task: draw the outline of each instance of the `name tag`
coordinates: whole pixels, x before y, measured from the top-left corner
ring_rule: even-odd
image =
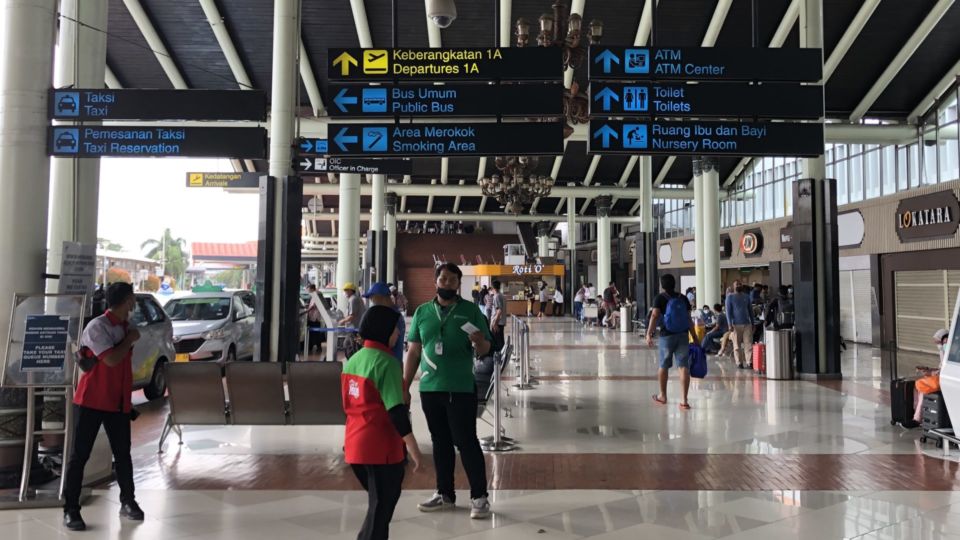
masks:
[[[443,345],[442,341],[437,341],[435,344],[435,354],[438,356],[442,356],[443,352]]]

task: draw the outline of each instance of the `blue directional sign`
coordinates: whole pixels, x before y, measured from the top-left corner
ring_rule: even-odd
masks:
[[[531,155],[559,155],[563,153],[563,124],[559,122],[509,123],[480,123],[458,122],[443,124],[337,124],[332,126],[336,131],[329,149],[329,155],[370,157],[379,156],[414,157],[421,156],[457,156],[514,154]]]
[[[558,84],[531,83],[527,84],[503,84],[499,85],[459,83],[442,85],[424,84],[388,84],[372,87],[331,84],[330,91],[334,96],[334,106],[328,109],[330,116],[345,117],[441,116],[467,117],[472,116],[561,116],[563,100],[563,87]]]
[[[675,155],[682,154],[705,155],[766,156],[814,156],[822,154],[824,146],[823,126],[819,123],[774,122],[762,123],[747,122],[655,121],[618,121],[592,119],[590,123],[590,137],[588,145],[588,154],[658,154]]]
[[[297,142],[296,155],[325,155],[328,151],[328,143],[327,139],[307,138],[300,138]]]
[[[637,82],[633,83],[595,82],[590,84],[591,97],[589,114],[594,117],[628,116],[695,117],[744,117],[798,119],[817,119],[823,117],[823,92],[821,86],[780,83],[751,84],[745,83],[712,83],[706,82],[697,84]]]
[[[266,93],[258,90],[165,90],[143,89],[52,89],[49,94],[48,105],[49,119],[72,120],[244,120],[262,121],[266,119]]]
[[[99,157],[104,156],[127,157],[215,157],[245,159],[266,159],[266,132],[263,128],[196,127],[95,126],[67,127],[49,127],[48,134],[48,154],[52,156],[79,157]]]
[[[822,49],[807,48],[655,48],[591,45],[589,49],[589,68],[588,76],[590,80],[729,80],[752,81],[819,82],[822,77]]]

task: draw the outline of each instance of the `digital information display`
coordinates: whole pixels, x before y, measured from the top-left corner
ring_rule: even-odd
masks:
[[[349,117],[436,116],[558,116],[562,115],[563,87],[559,84],[448,84],[444,85],[422,84],[373,86],[364,87],[353,85],[331,84],[328,91],[333,97],[334,106],[327,108],[330,116]]]
[[[506,154],[535,155],[561,155],[563,151],[563,124],[559,122],[539,123],[458,123],[414,124],[337,124],[329,126],[335,135],[331,138],[328,150],[330,155],[367,157],[382,156],[424,157],[429,156],[485,156]]]
[[[750,81],[819,82],[822,77],[822,49],[809,48],[662,48],[590,46],[588,80],[729,80]]]
[[[624,116],[703,117],[743,117],[801,119],[820,119],[823,115],[823,89],[817,85],[806,86],[780,83],[756,84],[734,83],[611,83],[595,82],[590,84],[590,115],[595,117]]]
[[[251,159],[265,159],[267,136],[264,128],[209,127],[77,126],[73,127],[48,127],[48,154],[52,156],[69,157],[209,157]]]
[[[408,48],[386,49],[338,48],[328,49],[328,78],[332,81],[384,81],[405,80],[434,81],[467,80],[524,80],[561,81],[563,76],[561,49],[556,47],[490,48]]]
[[[165,90],[143,89],[52,89],[49,94],[48,113],[50,119],[83,121],[94,120],[238,120],[265,121],[267,114],[267,101],[265,92],[258,90]]]
[[[66,359],[67,343],[69,339],[68,330],[70,318],[65,316],[51,315],[27,315],[25,323],[25,329],[20,369],[24,372],[37,371],[63,371]]]
[[[321,157],[301,157],[294,159],[293,168],[299,173],[329,173],[386,174],[403,175],[412,174],[413,167],[411,160],[397,159],[375,159],[353,158]]]
[[[186,187],[191,188],[203,187],[226,188],[258,188],[260,176],[265,176],[265,173],[253,172],[188,172],[186,175]]]
[[[757,156],[817,156],[824,152],[824,133],[822,123],[785,123],[715,122],[608,121],[595,119],[590,121],[589,154],[674,154]]]

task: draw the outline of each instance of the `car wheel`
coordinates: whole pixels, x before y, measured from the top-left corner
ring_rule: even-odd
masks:
[[[144,395],[149,400],[153,400],[161,398],[165,395],[167,387],[164,366],[167,360],[161,359],[156,363],[150,383],[144,388]]]

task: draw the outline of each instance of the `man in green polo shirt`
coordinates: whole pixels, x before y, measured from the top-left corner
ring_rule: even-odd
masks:
[[[418,368],[422,371],[419,387],[422,407],[431,435],[438,492],[417,507],[422,511],[427,512],[454,508],[456,495],[454,489],[455,445],[458,450],[471,487],[471,518],[483,518],[490,514],[485,463],[476,432],[477,399],[473,371],[474,353],[481,356],[489,353],[491,338],[486,320],[477,306],[459,296],[462,273],[455,263],[447,263],[436,268],[437,297],[418,307],[412,319],[407,339],[409,346],[405,359],[404,386],[408,391]]]

